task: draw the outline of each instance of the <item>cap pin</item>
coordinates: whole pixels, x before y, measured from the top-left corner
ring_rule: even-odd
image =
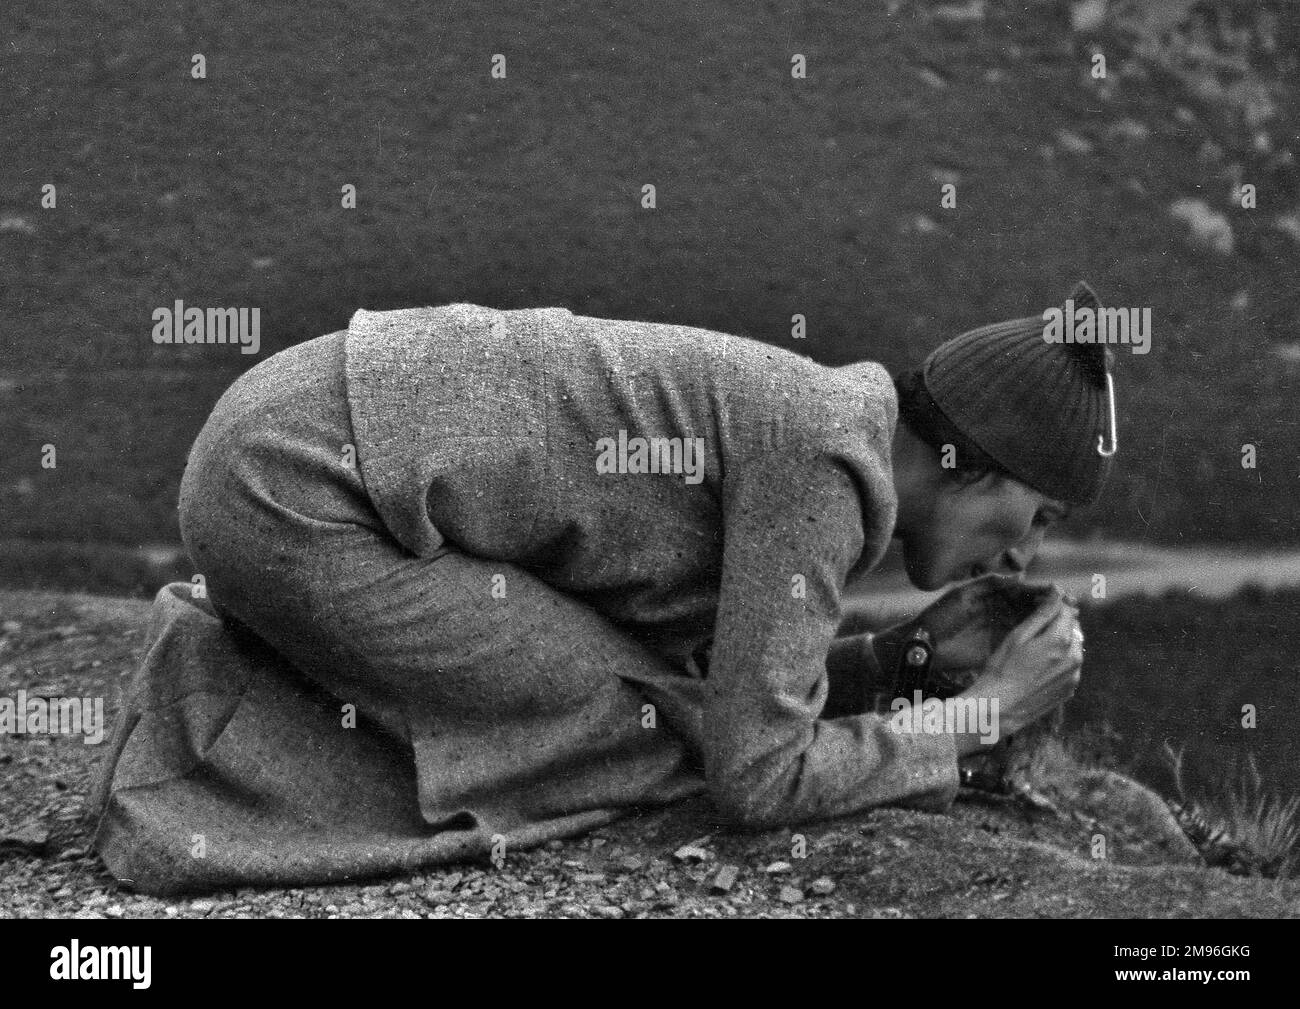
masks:
[[[1105,435],[1099,435],[1097,452],[1104,457],[1110,457],[1115,455],[1118,449],[1116,411],[1113,378],[1108,371],[1106,375],[1109,424],[1109,434],[1110,446],[1108,450],[1106,444],[1107,440]]]

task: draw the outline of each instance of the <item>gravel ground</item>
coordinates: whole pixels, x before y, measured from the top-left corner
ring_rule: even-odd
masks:
[[[91,828],[82,817],[84,799],[99,749],[72,737],[0,735],[0,916],[101,918],[170,917],[433,917],[793,917],[1048,916],[1294,916],[1300,914],[1300,887],[1296,883],[1236,878],[1217,871],[1157,864],[1150,855],[1115,841],[1104,861],[1090,859],[1087,825],[1034,815],[1007,803],[970,795],[945,817],[890,809],[805,828],[747,835],[721,830],[703,800],[629,818],[586,836],[511,855],[501,864],[460,865],[407,878],[285,890],[245,890],[163,901],[125,891],[107,874],[91,849]],[[113,598],[0,592],[0,697],[19,690],[105,697],[108,718],[144,644],[147,603]]]

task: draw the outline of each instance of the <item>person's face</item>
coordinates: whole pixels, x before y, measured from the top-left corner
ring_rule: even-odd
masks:
[[[903,541],[904,564],[910,581],[919,589],[936,590],[947,584],[994,572],[1022,573],[1038,552],[1047,527],[1067,514],[1070,507],[1006,476],[987,474],[972,482],[964,483],[949,479],[942,481],[933,496],[923,521]]]

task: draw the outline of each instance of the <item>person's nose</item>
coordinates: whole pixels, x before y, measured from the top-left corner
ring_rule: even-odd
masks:
[[[1023,539],[1009,548],[1003,553],[1001,566],[1016,575],[1022,575],[1033,560],[1041,546],[1044,530],[1040,529],[1034,529]]]

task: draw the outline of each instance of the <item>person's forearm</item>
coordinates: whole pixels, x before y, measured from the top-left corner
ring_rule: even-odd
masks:
[[[829,682],[828,699],[820,717],[827,719],[873,711],[875,697],[894,691],[894,678],[879,661],[873,646],[873,635],[864,633],[837,638],[832,642],[828,652],[826,664]]]
[[[945,809],[958,792],[957,755],[951,738],[897,730],[887,720],[864,708],[870,692],[893,691],[865,636],[836,639],[835,631],[841,622],[841,593],[849,572],[864,554],[864,514],[875,513],[874,501],[863,507],[862,488],[834,458],[792,451],[732,476],[723,505],[728,518],[715,636],[704,700],[703,758],[710,795],[722,815],[746,827],[759,828],[842,815],[885,803]],[[791,572],[801,574],[802,594],[790,594]],[[858,708],[855,713],[835,714],[840,707]],[[833,677],[838,697],[830,697]]]

